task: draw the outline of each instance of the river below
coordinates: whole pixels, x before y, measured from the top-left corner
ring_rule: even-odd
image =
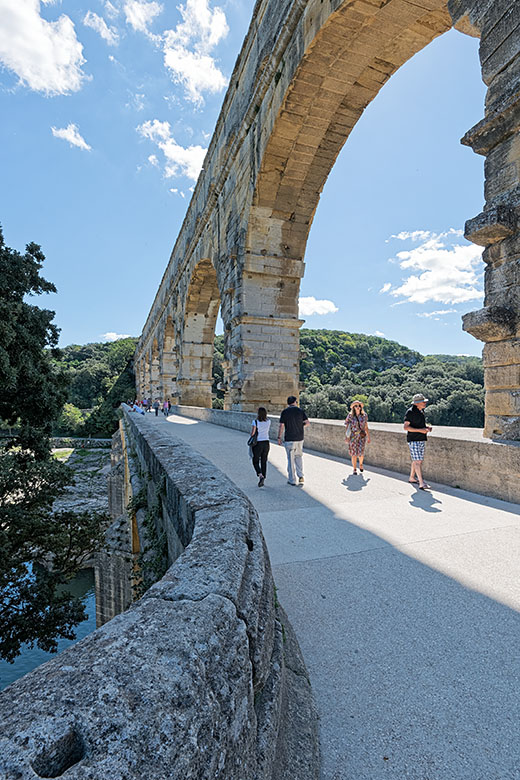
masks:
[[[106,481],[110,466],[110,449],[63,449],[54,451],[55,456],[72,467],[75,473],[75,484],[67,489],[66,494],[55,503],[55,508],[62,510],[75,509],[108,512],[108,498]],[[58,653],[86,636],[96,628],[96,602],[94,580],[94,570],[90,567],[82,570],[67,584],[67,589],[84,601],[88,618],[75,628],[76,640],[61,639],[58,643]],[[35,646],[31,647],[26,645],[12,664],[0,659],[0,691],[41,664],[56,656],[56,653],[46,652]]]

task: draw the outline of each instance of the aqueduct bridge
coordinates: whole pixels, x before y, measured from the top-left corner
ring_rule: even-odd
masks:
[[[485,343],[486,436],[508,439],[520,438],[520,237],[517,221],[520,205],[520,2],[505,0],[257,0],[250,28],[240,52],[198,183],[138,344],[135,362],[139,394],[165,396],[183,404],[210,407],[214,329],[220,306],[225,336],[225,409],[250,411],[260,403],[281,408],[288,394],[298,392],[299,340],[298,298],[307,238],[322,189],[337,156],[361,114],[386,81],[405,61],[450,27],[479,38],[483,80],[488,87],[484,119],[461,140],[485,157],[485,211],[466,222],[466,237],[485,248],[485,308],[465,315],[463,328]]]

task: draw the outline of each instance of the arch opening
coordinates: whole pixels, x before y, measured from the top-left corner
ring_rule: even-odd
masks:
[[[180,347],[180,358],[178,380],[177,384],[180,404],[207,407],[212,407],[212,380],[214,340],[217,317],[220,307],[220,295],[215,268],[209,259],[203,259],[197,263],[192,273],[186,297],[185,304]]]

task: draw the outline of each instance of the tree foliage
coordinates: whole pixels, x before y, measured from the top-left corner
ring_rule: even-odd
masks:
[[[54,312],[27,303],[25,297],[55,291],[55,286],[39,275],[45,257],[37,244],[28,244],[24,255],[6,246],[0,229],[0,379],[2,390],[0,401],[0,422],[15,427],[16,437],[5,439],[0,451],[0,657],[13,661],[24,642],[36,643],[45,650],[55,649],[58,637],[73,637],[73,627],[85,617],[83,605],[64,588],[86,555],[101,544],[103,518],[97,515],[52,512],[53,502],[62,495],[72,480],[71,469],[51,457],[49,434],[65,400],[66,388],[65,372],[56,362],[59,356],[56,346],[59,331],[53,322]]]
[[[299,401],[310,417],[330,419],[344,419],[353,400],[362,400],[372,420],[383,422],[401,422],[414,394],[421,392],[426,394],[430,400],[428,407],[428,420],[437,425],[482,427],[484,419],[484,382],[482,361],[475,357],[444,355],[425,356],[393,341],[378,337],[339,331],[302,329],[300,333],[301,356],[300,379],[304,386]],[[221,394],[217,388],[222,378],[223,336],[215,338],[214,365],[214,405],[221,405]]]

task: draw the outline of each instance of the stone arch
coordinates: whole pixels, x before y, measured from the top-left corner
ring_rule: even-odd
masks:
[[[340,151],[361,114],[392,74],[407,60],[452,26],[446,0],[431,0],[415,4],[392,0],[384,4],[343,2],[331,13],[330,4],[315,0],[305,10],[302,38],[294,40],[294,48],[303,43],[304,51],[298,53],[299,62],[287,84],[265,140],[259,139],[258,171],[248,221],[242,291],[243,313],[250,318],[241,346],[246,354],[255,351],[254,340],[265,332],[276,345],[263,365],[255,364],[255,370],[243,383],[241,405],[259,400],[283,402],[289,393],[297,395],[299,367],[299,341],[298,298],[307,238],[323,187]],[[273,354],[280,355],[273,369]]]
[[[205,257],[195,265],[190,277],[184,304],[182,331],[180,336],[178,388],[180,403],[188,405],[212,407],[212,374],[215,327],[220,305],[220,295],[216,271],[211,261]]]

